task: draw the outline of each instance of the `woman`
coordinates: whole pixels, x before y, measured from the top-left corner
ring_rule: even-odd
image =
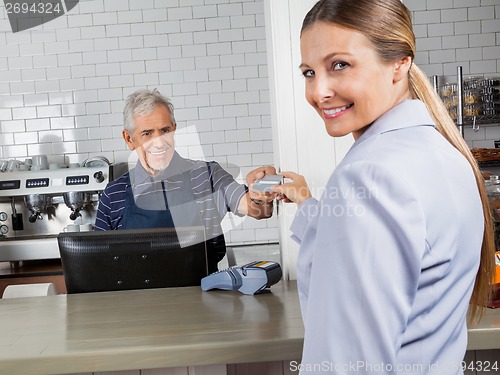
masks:
[[[281,173],[293,181],[273,188],[286,201],[295,202],[299,207],[291,229],[300,246],[298,265],[298,281],[305,332],[301,373],[462,373],[460,366],[465,353],[467,340],[466,317],[470,300],[473,305],[470,318],[477,318],[488,297],[494,248],[490,212],[482,178],[476,163],[455,125],[425,76],[413,62],[415,55],[415,41],[408,9],[398,0],[321,0],[306,14],[301,33],[302,72],[305,78],[306,98],[323,119],[328,135],[338,137],[352,133],[356,142],[332,174],[320,201],[312,198],[304,178],[292,172]]]

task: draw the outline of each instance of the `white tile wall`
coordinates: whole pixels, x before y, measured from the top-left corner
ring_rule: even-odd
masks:
[[[113,162],[126,162],[130,154],[121,137],[123,100],[126,96],[137,88],[157,88],[174,101],[179,129],[177,141],[179,151],[186,157],[216,160],[231,167],[241,182],[248,171],[263,164],[272,164],[271,132],[263,6],[263,0],[80,0],[79,4],[68,14],[39,27],[16,33],[12,33],[3,2],[0,2],[0,159],[22,159],[40,153],[48,154],[50,162],[63,163],[80,162],[92,155],[103,155]],[[261,221],[228,217],[224,223],[224,228],[234,228],[225,236],[229,243],[277,241],[278,235],[276,219]]]
[[[417,39],[417,52],[416,63],[430,76],[436,75],[440,76],[440,84],[457,81],[456,74],[457,66],[462,66],[464,75],[473,76],[500,77],[500,0],[403,0],[404,4],[412,11]],[[500,125],[491,127],[481,127],[479,131],[475,132],[469,127],[465,127],[465,138],[470,147],[481,147],[494,148],[493,141],[500,139]]]

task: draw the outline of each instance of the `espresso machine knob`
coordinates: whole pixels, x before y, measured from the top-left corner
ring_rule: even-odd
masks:
[[[0,237],[8,233],[9,229],[7,225],[0,225]]]
[[[0,221],[5,221],[9,218],[8,217],[7,213],[3,212],[0,212]]]
[[[101,183],[104,181],[104,176],[102,171],[97,171],[99,172],[95,172],[93,176],[96,182]]]

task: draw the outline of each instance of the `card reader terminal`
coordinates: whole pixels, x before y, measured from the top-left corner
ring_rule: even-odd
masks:
[[[234,266],[214,273],[205,277],[201,281],[201,287],[203,291],[215,289],[230,290],[237,290],[244,294],[252,295],[259,293],[277,283],[282,278],[282,270],[279,263],[271,261],[256,261],[240,266]]]

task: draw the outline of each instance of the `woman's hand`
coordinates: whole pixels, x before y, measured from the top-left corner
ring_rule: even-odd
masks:
[[[293,172],[282,172],[278,174],[293,181],[287,182],[273,187],[272,190],[278,194],[277,199],[282,200],[287,203],[293,202],[299,205],[308,199],[312,197],[312,195],[309,189],[306,181],[303,176]]]

